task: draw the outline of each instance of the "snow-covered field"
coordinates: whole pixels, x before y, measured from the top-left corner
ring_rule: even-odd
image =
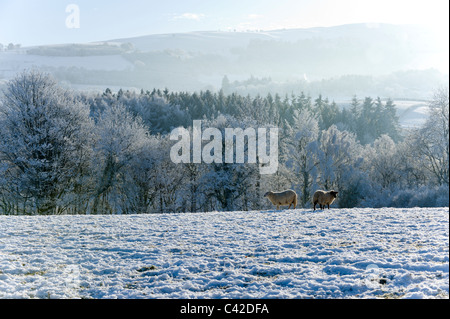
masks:
[[[375,209],[334,209],[323,211],[299,210],[146,215],[116,216],[0,216],[0,298],[449,298],[449,208]]]

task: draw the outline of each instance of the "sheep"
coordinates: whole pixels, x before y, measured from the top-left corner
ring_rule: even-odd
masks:
[[[325,209],[325,205],[327,205],[329,210],[330,209],[330,205],[333,203],[337,196],[338,192],[333,190],[329,191],[318,190],[314,193],[313,198],[314,210],[315,212],[316,204],[319,204],[320,208],[321,209]]]
[[[291,190],[284,190],[286,191],[278,192],[274,192],[268,191],[270,192],[265,193],[264,197],[267,197],[273,204],[277,206],[277,210],[279,210],[279,207],[283,205],[289,205],[288,209],[291,209],[290,208],[292,204],[294,209],[295,209],[297,204],[297,195],[295,191]]]

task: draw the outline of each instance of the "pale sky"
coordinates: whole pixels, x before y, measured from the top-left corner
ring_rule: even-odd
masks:
[[[419,24],[434,28],[442,35],[448,45],[449,19],[449,0],[259,0],[161,0],[157,1],[129,0],[124,1],[114,0],[0,0],[0,44],[19,43],[25,46],[47,44],[91,42],[152,34],[177,33],[196,31],[222,31],[273,30],[287,28],[302,28],[339,25],[353,23]],[[69,4],[75,4],[79,10],[79,28],[67,28],[66,20],[73,11],[65,12]]]

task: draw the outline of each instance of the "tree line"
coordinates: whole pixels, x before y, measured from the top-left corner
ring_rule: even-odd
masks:
[[[71,92],[60,87],[50,75],[35,70],[22,73],[8,83],[0,101],[0,214],[112,214],[250,210],[268,209],[272,206],[261,196],[268,190],[294,189],[299,195],[299,206],[310,207],[311,194],[318,188],[339,190],[337,205],[341,207],[368,206],[448,206],[449,164],[448,121],[448,89],[438,89],[430,105],[430,118],[420,127],[409,130],[402,129],[399,125],[394,101],[368,97],[361,100],[354,96],[350,108],[341,108],[321,95],[315,98],[303,94],[287,96],[272,95],[252,97],[231,93],[205,91],[193,93],[158,90],[135,92],[120,90],[116,92],[107,89],[102,93]],[[257,165],[247,163],[175,164],[170,160],[169,151],[174,142],[169,139],[170,130],[180,126],[191,129],[192,121],[201,118],[204,125],[218,129],[275,126],[279,128],[279,169],[275,175],[260,175]]]

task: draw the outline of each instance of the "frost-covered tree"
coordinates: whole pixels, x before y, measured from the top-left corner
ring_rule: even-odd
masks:
[[[256,133],[257,124],[254,120],[235,119],[234,117],[219,115],[216,119],[204,122],[204,128],[210,128],[214,131],[209,132],[205,129],[203,133],[203,163],[195,164],[184,164],[186,168],[186,176],[190,179],[186,182],[189,186],[188,193],[197,194],[195,205],[198,209],[228,211],[238,209],[248,210],[260,208],[265,202],[262,195],[268,185],[263,183],[256,157],[249,164],[249,158],[252,157],[249,152],[249,145],[251,138],[247,134],[251,132]],[[235,146],[233,143],[231,154],[222,137],[235,139]],[[206,163],[210,154],[219,157],[217,162]],[[255,152],[258,147],[258,141],[255,134],[254,140]],[[213,141],[217,148],[209,148]],[[238,149],[243,158],[237,155]],[[238,144],[238,139],[243,142]],[[251,131],[246,131],[247,127]]]
[[[449,94],[447,89],[437,90],[429,106],[429,117],[422,127],[414,131],[410,139],[411,152],[415,154],[418,160],[423,161],[425,169],[429,172],[431,181],[435,184],[440,185],[449,185]]]
[[[293,188],[299,191],[299,205],[302,206],[309,202],[312,195],[314,183],[316,179],[317,171],[316,167],[318,163],[317,155],[318,151],[319,124],[316,116],[306,109],[294,112],[293,118],[294,122],[292,126],[288,125],[286,132],[288,137],[284,143],[285,165],[289,172],[287,178],[291,181]]]
[[[121,185],[123,192],[123,196],[126,200],[126,205],[124,205],[124,212],[131,213],[152,213],[159,210],[155,209],[158,195],[160,173],[167,175],[168,173],[161,170],[161,163],[164,158],[165,149],[161,136],[148,136],[144,141],[138,152],[131,157],[129,163],[124,167],[123,178],[123,185]]]
[[[187,178],[185,167],[181,164],[177,164],[173,163],[169,155],[169,150],[173,144],[173,143],[168,136],[162,136],[158,138],[159,140],[159,145],[158,149],[153,151],[153,157],[156,163],[155,169],[152,172],[151,184],[153,184],[153,197],[154,195],[153,208],[153,212],[163,213],[167,212],[171,213],[181,211],[186,211],[186,203],[188,199],[187,192]]]
[[[366,159],[365,168],[371,178],[371,180],[379,184],[383,189],[392,187],[399,184],[402,178],[402,169],[403,165],[401,158],[397,152],[397,147],[393,140],[387,135],[383,135],[375,141],[372,146],[366,146],[366,150],[365,159]]]
[[[356,205],[359,194],[362,179],[361,168],[363,161],[361,154],[361,145],[357,142],[355,134],[345,131],[338,130],[336,126],[332,125],[328,130],[323,131],[319,139],[318,166],[318,183],[320,187],[327,190],[334,189],[340,192],[338,199],[339,205],[343,207]]]
[[[144,94],[139,94],[127,92],[122,95],[119,100],[133,115],[136,115],[142,118],[143,122],[148,128],[152,134],[163,133],[161,134],[169,133],[174,128],[180,126],[188,126],[192,121],[189,115],[183,110],[181,110],[179,105],[170,103],[168,100],[168,92],[166,89],[164,96],[160,96]]]
[[[93,164],[93,170],[96,182],[92,209],[92,213],[126,213],[128,209],[127,204],[127,175],[132,166],[135,162],[137,157],[144,156],[142,152],[148,152],[148,144],[150,142],[147,128],[143,124],[141,119],[130,114],[121,103],[119,103],[107,109],[100,115],[96,127],[96,139],[94,147],[95,155],[95,161]]]
[[[10,212],[36,214],[62,213],[75,201],[85,198],[83,189],[89,182],[87,176],[87,165],[90,161],[91,152],[93,124],[89,117],[89,110],[87,106],[75,98],[71,92],[61,89],[49,75],[35,71],[29,71],[21,74],[7,84],[0,110],[0,178],[1,194],[4,203],[8,203]]]
[[[235,128],[239,123],[243,127],[246,125],[237,121],[233,116],[221,116],[216,119],[206,122],[204,127],[210,127],[219,130],[221,134],[219,143],[221,146],[221,150],[213,149],[214,154],[218,153],[220,160],[218,164],[214,162],[207,164],[206,170],[200,180],[202,190],[206,195],[206,205],[209,205],[211,209],[215,210],[228,211],[232,210],[236,205],[236,201],[242,194],[238,192],[239,187],[247,183],[247,177],[245,173],[241,171],[244,168],[236,164],[236,155],[234,152],[231,163],[222,162],[225,157],[225,152],[226,148],[223,138],[225,135],[225,128]],[[238,180],[237,176],[239,171],[242,175]],[[204,138],[213,138],[213,136],[204,136]],[[207,139],[205,142],[208,143]]]

